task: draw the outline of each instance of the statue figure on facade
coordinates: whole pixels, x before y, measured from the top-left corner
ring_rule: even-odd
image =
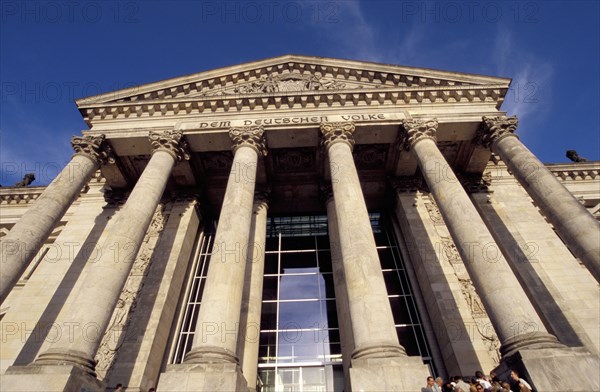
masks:
[[[34,181],[35,181],[35,177],[34,173],[28,173],[24,176],[22,181],[18,182],[13,186],[17,187],[25,187],[29,185]]]
[[[566,153],[566,155],[571,161],[576,162],[587,162],[588,160],[586,158],[580,157],[576,151],[577,150],[567,150]]]

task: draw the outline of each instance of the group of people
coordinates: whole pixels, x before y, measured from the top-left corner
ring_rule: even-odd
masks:
[[[431,376],[427,377],[427,385],[421,389],[421,392],[533,392],[531,385],[526,381],[520,377],[518,371],[512,370],[510,376],[510,380],[502,381],[492,371],[489,376],[485,376],[482,371],[477,371],[474,377],[464,380],[462,376],[455,376],[446,382],[440,377],[435,378]]]

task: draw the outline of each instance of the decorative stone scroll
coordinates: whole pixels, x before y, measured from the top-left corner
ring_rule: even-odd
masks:
[[[518,120],[517,116],[510,116],[512,117],[503,116],[489,117],[485,116],[481,119],[483,120],[476,134],[475,143],[486,148],[490,148],[494,143],[503,138],[508,136],[512,136],[519,137],[514,134],[518,125]]]
[[[151,131],[149,135],[149,139],[152,146],[153,152],[160,150],[164,150],[170,153],[174,157],[177,162],[190,159],[189,151],[189,147],[183,135],[183,131],[171,131],[167,130],[162,133]]]
[[[353,135],[355,131],[355,126],[354,122],[324,122],[319,126],[323,137],[322,136],[321,144],[327,149],[336,142],[343,142],[349,145],[352,150],[355,143]]]
[[[228,132],[233,144],[232,149],[234,152],[242,146],[248,146],[256,150],[259,155],[266,156],[267,154],[266,140],[264,136],[264,129],[262,125],[257,126],[251,126],[231,128]]]
[[[75,152],[75,155],[84,155],[95,161],[98,165],[102,165],[115,162],[112,149],[106,140],[105,135],[102,134],[97,136],[86,135],[81,137],[77,136],[73,136],[71,139],[71,145]]]
[[[438,121],[434,119],[425,120],[411,119],[402,120],[398,143],[400,147],[407,151],[417,142],[426,138],[430,139],[436,142],[436,133],[438,125]]]

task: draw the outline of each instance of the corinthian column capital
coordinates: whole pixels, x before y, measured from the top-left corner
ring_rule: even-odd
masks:
[[[352,150],[355,142],[353,135],[355,131],[355,124],[352,122],[325,122],[320,124],[320,129],[323,136],[321,142],[323,146],[327,149],[332,145],[338,142],[343,142],[349,145]]]
[[[253,148],[259,155],[266,156],[267,154],[266,140],[264,136],[264,128],[261,126],[247,126],[245,127],[241,127],[231,128],[229,131],[229,136],[232,141],[232,149],[234,153],[239,147],[246,146]]]
[[[111,148],[105,138],[104,134],[96,136],[87,135],[81,137],[79,136],[73,136],[71,139],[71,145],[75,152],[75,155],[83,155],[93,160],[97,165],[101,165],[109,163],[114,163],[114,156]]]
[[[258,213],[262,209],[267,209],[271,201],[271,194],[270,189],[263,189],[259,190],[255,190],[253,208],[254,213]]]
[[[184,137],[182,131],[170,131],[158,132],[150,131],[149,138],[152,148],[152,153],[162,150],[167,152],[173,156],[176,162],[183,160],[190,160],[189,147]]]
[[[491,148],[492,145],[499,140],[507,136],[512,136],[519,137],[514,134],[518,125],[518,120],[517,116],[513,116],[509,117],[505,116],[501,116],[489,117],[485,116],[481,119],[483,120],[477,132],[476,138],[475,140],[476,144],[480,145],[486,148]]]
[[[422,120],[414,119],[404,119],[401,124],[401,130],[399,136],[399,145],[407,151],[419,141],[425,139],[430,139],[436,142],[436,135],[438,124],[437,119]]]

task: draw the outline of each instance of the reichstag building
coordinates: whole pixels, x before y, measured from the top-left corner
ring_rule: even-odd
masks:
[[[287,55],[166,80],[75,101],[89,129],[70,139],[75,155],[49,186],[0,187],[1,273],[1,317],[0,382],[2,391],[111,391],[121,383],[127,392],[236,391],[420,391],[428,376],[471,376],[479,369],[506,379],[514,368],[538,391],[599,391],[600,307],[600,163],[576,157],[570,163],[542,164],[519,139],[518,118],[500,110],[512,80],[504,78],[337,59]]]

